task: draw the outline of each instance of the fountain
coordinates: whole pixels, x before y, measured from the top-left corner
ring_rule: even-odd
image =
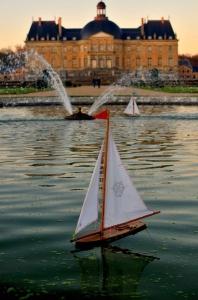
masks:
[[[72,115],[72,107],[70,101],[70,100],[59,76],[54,70],[50,64],[40,55],[35,51],[32,49],[27,49],[26,51],[22,51],[18,53],[10,54],[8,55],[7,59],[7,63],[10,68],[10,73],[9,71],[9,67],[8,68],[7,66],[8,71],[12,77],[12,67],[13,65],[17,66],[21,66],[24,61],[25,61],[28,66],[29,63],[31,71],[26,75],[27,79],[36,79],[44,75],[43,70],[47,70],[48,75],[47,80],[49,85],[50,84],[55,90],[57,95],[70,115]],[[0,70],[6,69],[5,68],[3,61],[0,61]]]
[[[116,84],[111,84],[96,100],[91,107],[88,113],[90,115],[99,107],[103,104],[107,102],[110,102],[115,100],[115,94],[122,89],[123,89],[123,87]]]
[[[55,90],[57,94],[61,100],[69,114],[72,115],[72,109],[70,101],[66,91],[59,76],[54,70],[50,64],[40,55],[32,49],[29,49],[31,50],[25,52],[25,58],[27,62],[31,56],[31,60],[33,60],[36,66],[40,65],[42,68],[41,72],[42,71],[43,73],[43,69],[46,69],[49,75],[51,85]],[[38,61],[39,63],[39,64],[37,63]]]
[[[99,106],[105,103],[109,103],[114,102],[115,104],[116,98],[115,94],[123,88],[126,87],[140,88],[144,86],[149,85],[153,87],[163,87],[168,85],[172,85],[177,86],[179,83],[178,79],[172,71],[168,71],[161,73],[156,69],[150,70],[143,70],[141,66],[137,71],[133,71],[129,72],[122,77],[113,84],[108,87],[96,100],[91,107],[89,111],[90,116]],[[144,97],[142,96],[138,97],[138,103],[141,104],[176,104],[193,105],[197,105],[198,101],[198,97],[196,96],[185,97],[181,96],[169,96],[167,93],[167,96],[150,96]]]

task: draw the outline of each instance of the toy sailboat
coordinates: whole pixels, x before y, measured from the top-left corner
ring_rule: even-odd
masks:
[[[98,219],[98,209],[99,205],[98,197],[100,186],[100,170],[102,169],[103,176],[102,181],[102,198],[101,221],[100,228],[92,231],[74,239],[70,242],[76,242],[76,248],[87,248],[102,245],[116,240],[128,235],[134,234],[146,228],[145,224],[139,221],[140,219],[159,213],[159,211],[155,212],[150,210],[143,201],[128,175],[121,160],[117,149],[110,129],[109,113],[107,110],[106,133],[105,140],[101,148],[92,176],[90,183],[84,202],[77,225],[75,233],[76,234],[89,225]],[[103,169],[102,166],[102,160],[103,162]]]
[[[137,104],[133,96],[136,93],[133,93],[131,98],[124,112],[125,114],[133,116],[140,116],[140,112],[138,108]]]

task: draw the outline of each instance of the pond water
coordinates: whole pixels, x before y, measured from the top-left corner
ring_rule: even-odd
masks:
[[[120,156],[129,174],[146,204],[151,210],[160,210],[161,213],[143,220],[148,225],[146,229],[134,236],[129,236],[111,244],[111,247],[102,248],[98,247],[88,251],[75,252],[75,245],[71,242],[84,198],[105,132],[105,121],[100,120],[88,121],[64,121],[65,113],[62,107],[5,108],[0,110],[0,232],[0,299],[70,299],[133,299],[149,300],[162,299],[198,299],[198,284],[197,280],[198,260],[198,219],[197,215],[198,195],[198,132],[198,106],[140,106],[141,115],[138,119],[123,116],[124,106],[118,106],[107,106],[111,111],[111,127]]]

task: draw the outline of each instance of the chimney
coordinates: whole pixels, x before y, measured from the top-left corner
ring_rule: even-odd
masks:
[[[62,35],[62,28],[61,19],[59,16],[58,23],[58,30],[59,36],[61,39]]]
[[[144,36],[144,20],[145,19],[141,18],[141,36]]]
[[[38,25],[41,26],[41,18],[39,17],[38,21]]]
[[[162,24],[164,24],[164,17],[162,17],[161,20]]]

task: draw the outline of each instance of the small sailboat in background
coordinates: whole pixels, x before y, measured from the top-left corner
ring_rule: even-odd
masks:
[[[86,248],[103,245],[129,235],[134,234],[146,228],[146,225],[139,220],[146,217],[159,213],[159,211],[155,212],[148,208],[143,201],[128,175],[121,160],[112,135],[110,128],[109,111],[107,111],[106,132],[105,140],[102,145],[92,176],[76,228],[75,235],[83,229],[98,219],[98,215],[99,203],[98,199],[100,188],[102,188],[101,222],[100,224],[100,228],[85,234],[80,237],[75,238],[70,242],[76,242],[76,248]],[[101,181],[100,174],[102,168],[102,186],[100,187]]]
[[[137,93],[133,92],[132,95],[132,96],[124,112],[126,114],[132,116],[140,116],[140,112],[138,108],[137,104],[134,98],[134,95]]]

